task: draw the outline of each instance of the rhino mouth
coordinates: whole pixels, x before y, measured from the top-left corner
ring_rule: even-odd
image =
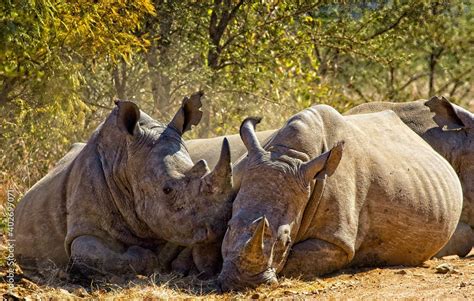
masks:
[[[239,291],[244,290],[248,288],[254,288],[261,284],[272,284],[276,285],[278,282],[275,269],[273,268],[269,268],[257,274],[251,275],[246,274],[239,271],[237,266],[232,262],[227,262],[223,264],[223,268],[217,280],[217,284],[220,292],[222,293],[232,291]]]

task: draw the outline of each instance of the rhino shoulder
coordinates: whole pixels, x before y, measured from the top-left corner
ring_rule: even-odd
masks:
[[[337,110],[330,106],[322,104],[318,104],[308,108],[292,116],[284,127],[287,128],[294,128],[300,132],[305,132],[311,129],[321,129],[328,125],[344,123],[345,122],[343,117]]]

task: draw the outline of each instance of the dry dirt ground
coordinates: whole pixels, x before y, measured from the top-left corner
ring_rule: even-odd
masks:
[[[428,261],[421,267],[403,267],[346,269],[331,275],[311,281],[302,281],[294,279],[281,279],[278,286],[261,286],[256,289],[238,293],[216,294],[213,280],[201,281],[194,277],[179,277],[175,275],[155,275],[150,277],[138,276],[128,280],[116,279],[108,283],[91,283],[83,286],[69,282],[65,273],[52,273],[45,275],[41,278],[26,278],[17,267],[14,288],[9,291],[5,260],[7,252],[4,241],[1,246],[0,293],[4,298],[13,300],[20,299],[121,299],[128,300],[183,299],[190,300],[194,299],[219,300],[283,298],[281,299],[392,299],[467,299],[474,300],[474,248],[466,258],[461,259],[456,256],[452,256]]]

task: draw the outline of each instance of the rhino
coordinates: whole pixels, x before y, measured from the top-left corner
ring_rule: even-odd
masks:
[[[319,104],[292,116],[263,149],[255,135],[255,127],[260,119],[248,118],[241,124],[240,133],[249,155],[235,165],[243,165],[241,185],[233,204],[232,215],[222,245],[223,267],[217,281],[223,291],[236,290],[264,283],[277,283],[277,276],[310,278],[329,273],[348,266],[418,265],[438,252],[448,241],[455,229],[462,209],[462,189],[458,177],[449,163],[403,123],[394,112],[388,111],[344,117],[331,107]]]
[[[450,102],[445,97],[435,97],[428,100],[420,100],[406,103],[374,102],[360,105],[348,111],[348,115],[392,110],[399,116],[402,121],[429,144],[452,165],[460,180],[463,188],[463,208],[459,224],[451,240],[435,257],[439,257],[447,255],[456,254],[462,257],[467,255],[474,245],[474,114]]]
[[[212,244],[207,244],[186,248],[169,242],[160,253],[160,258],[161,265],[167,267],[166,271],[171,271],[183,275],[194,274],[198,274],[201,279],[207,279],[219,273],[222,266],[221,247],[222,236],[221,239]],[[201,160],[205,160],[210,168],[215,168],[219,161],[220,155],[219,149],[224,138],[227,142],[230,149],[231,162],[233,163],[239,160],[241,156],[245,155],[247,151],[241,139],[239,134],[228,135],[209,138],[203,138],[186,140],[185,144],[188,150],[190,156],[194,162]],[[277,130],[268,130],[255,133],[258,140],[264,144],[269,142]],[[234,196],[240,185],[240,172],[237,170],[233,170],[233,189],[231,195]],[[225,227],[230,216],[226,219],[221,219],[221,226]]]
[[[15,209],[15,257],[25,270],[36,270],[51,266],[63,268],[68,267],[85,275],[92,274],[101,275],[131,273],[149,274],[159,267],[159,252],[167,242],[184,246],[198,246],[212,243],[221,239],[225,231],[225,224],[219,220],[230,218],[232,194],[232,175],[229,144],[225,140],[222,144],[221,155],[211,172],[205,160],[200,160],[193,164],[181,135],[188,131],[200,121],[202,114],[200,110],[202,91],[185,98],[171,122],[166,125],[155,121],[139,110],[138,105],[128,101],[118,101],[115,108],[92,135],[86,144],[78,144],[42,179],[27,192]]]

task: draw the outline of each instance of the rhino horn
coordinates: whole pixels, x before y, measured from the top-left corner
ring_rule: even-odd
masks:
[[[249,261],[260,261],[264,256],[264,238],[265,234],[269,229],[269,223],[266,217],[263,216],[253,222],[258,224],[251,238],[247,242],[244,248],[244,253],[246,257]]]
[[[204,187],[207,191],[211,193],[224,192],[228,192],[232,190],[233,183],[232,174],[232,167],[230,151],[230,147],[227,138],[224,138],[221,150],[220,157],[217,163],[212,172],[211,172],[204,178],[207,185]]]
[[[222,186],[228,186],[232,187],[232,168],[230,148],[229,143],[227,138],[224,138],[223,143],[221,149],[220,157],[212,173],[219,181]]]
[[[341,141],[334,146],[330,151],[326,152],[319,156],[301,165],[301,169],[304,179],[308,182],[316,178],[319,179],[324,179],[328,176],[331,176],[334,172],[339,164],[340,160],[341,160],[344,147],[344,141]]]
[[[256,153],[260,153],[264,151],[259,142],[255,133],[255,128],[257,124],[261,121],[262,117],[247,117],[242,123],[240,129],[240,135],[243,142],[246,147],[249,154]]]

